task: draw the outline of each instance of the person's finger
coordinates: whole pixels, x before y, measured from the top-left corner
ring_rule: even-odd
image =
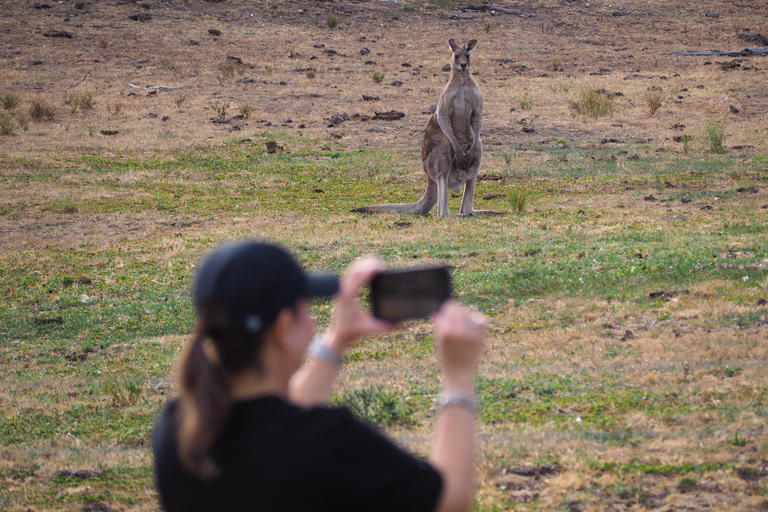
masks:
[[[345,296],[356,295],[364,286],[370,282],[373,277],[383,269],[383,266],[378,258],[374,256],[367,256],[353,262],[350,266],[342,282],[342,286],[340,292]]]

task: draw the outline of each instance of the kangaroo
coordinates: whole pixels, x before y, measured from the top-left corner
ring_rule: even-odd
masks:
[[[482,158],[482,144],[480,138],[483,116],[483,96],[470,73],[470,52],[475,48],[477,41],[471,39],[463,48],[450,38],[449,44],[453,53],[451,78],[441,94],[436,111],[431,118],[426,128],[421,150],[423,168],[428,178],[427,188],[422,198],[414,203],[373,205],[354,209],[351,212],[393,212],[411,214],[427,214],[438,204],[438,217],[450,217],[448,206],[448,190],[459,193],[464,185],[464,191],[459,215],[469,215],[481,213],[496,213],[489,211],[474,211],[473,206],[474,190]]]

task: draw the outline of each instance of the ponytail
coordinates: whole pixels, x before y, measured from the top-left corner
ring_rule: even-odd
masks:
[[[178,452],[182,465],[189,471],[204,479],[215,477],[218,471],[210,455],[210,451],[226,420],[232,404],[228,381],[220,365],[212,362],[203,345],[208,335],[199,327],[181,362],[179,377],[180,398],[177,430],[178,442]]]

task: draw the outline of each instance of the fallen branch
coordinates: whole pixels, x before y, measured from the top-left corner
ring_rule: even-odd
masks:
[[[711,50],[707,51],[699,50],[677,51],[672,51],[671,54],[687,56],[716,56],[735,57],[762,56],[768,55],[768,48],[746,48],[739,51],[731,51]]]
[[[64,90],[65,92],[71,89],[84,82],[92,70],[89,70],[83,78],[83,79],[76,83],[77,84],[72,85]]]
[[[145,90],[159,90],[166,91],[175,90],[183,88],[183,86],[151,86],[143,87],[130,83],[127,84],[133,88]]]
[[[500,7],[496,5],[469,5],[467,6],[459,7],[458,9],[465,12],[468,11],[473,11],[496,12],[518,16],[524,18],[535,17],[531,14],[526,14],[521,11]]]

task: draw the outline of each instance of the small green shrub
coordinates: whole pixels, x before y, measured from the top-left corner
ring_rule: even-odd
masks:
[[[0,135],[13,135],[15,130],[15,126],[13,118],[10,114],[6,114],[0,118]]]
[[[20,99],[18,95],[11,93],[0,96],[0,103],[6,111],[12,111],[16,109],[20,103]]]
[[[740,447],[744,447],[747,443],[747,439],[744,437],[740,436],[738,432],[735,432],[733,438],[728,439],[728,443],[734,446]]]
[[[316,76],[316,72],[313,70],[311,69],[306,71],[306,76],[309,80],[313,80]]]
[[[487,34],[490,34],[493,28],[493,26],[491,22],[490,21],[486,21],[484,25],[484,29]]]
[[[612,115],[615,108],[612,94],[604,90],[593,87],[590,87],[580,92],[578,100],[572,103],[571,106],[578,114],[595,118]]]
[[[140,5],[141,8],[146,9],[148,10],[153,8],[153,2],[149,0],[142,0],[139,5]]]
[[[527,190],[516,188],[509,193],[509,201],[510,205],[515,212],[520,213],[524,213],[529,194]]]
[[[185,102],[187,99],[187,95],[185,94],[179,95],[181,96],[176,97],[174,101],[177,108],[177,109],[181,110],[182,106]]]
[[[371,77],[376,84],[378,84],[382,82],[382,80],[386,77],[385,73],[379,72],[372,72]]]
[[[414,4],[406,2],[402,4],[402,10],[405,12],[411,12],[416,10],[416,6]]]
[[[226,105],[220,105],[216,102],[210,102],[210,104],[211,108],[215,111],[218,116],[218,117],[223,119],[227,117],[228,110]]]
[[[719,121],[711,120],[706,123],[702,136],[702,139],[711,153],[722,154],[726,152],[725,141],[726,136],[725,133],[726,126],[725,121]]]
[[[338,24],[338,20],[336,16],[332,14],[329,14],[326,19],[326,24],[329,29],[334,29]]]
[[[519,100],[519,105],[522,110],[530,110],[532,109],[534,104],[532,98],[526,93],[523,98]]]

